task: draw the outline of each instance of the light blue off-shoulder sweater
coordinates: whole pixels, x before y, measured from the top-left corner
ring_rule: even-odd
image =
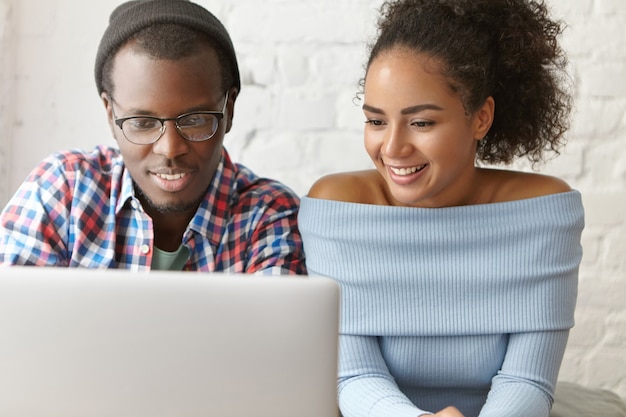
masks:
[[[299,219],[309,274],[329,276],[340,282],[342,293],[339,384],[339,402],[343,417],[413,417],[454,405],[467,417],[548,417],[553,392],[573,318],[577,292],[577,276],[582,254],[580,241],[584,218],[580,192],[570,192],[511,202],[434,209],[380,206],[302,198]]]

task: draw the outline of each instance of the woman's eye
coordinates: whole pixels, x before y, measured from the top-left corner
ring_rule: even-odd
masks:
[[[416,121],[412,123],[415,126],[419,128],[426,128],[431,126],[435,123],[427,121],[426,121]]]
[[[380,120],[373,119],[369,119],[365,121],[365,123],[374,126],[380,126],[384,123]]]

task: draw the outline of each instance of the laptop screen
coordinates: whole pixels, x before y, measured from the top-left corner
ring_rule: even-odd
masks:
[[[337,416],[336,390],[339,289],[334,282],[322,278],[281,277],[183,272],[134,273],[129,271],[23,267],[0,268],[0,415],[64,417],[111,416],[218,416],[226,417]]]

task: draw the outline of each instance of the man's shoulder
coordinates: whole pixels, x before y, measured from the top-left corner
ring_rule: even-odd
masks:
[[[87,171],[92,170],[100,172],[111,172],[115,166],[123,166],[122,158],[118,149],[106,146],[98,146],[90,151],[75,149],[60,151],[52,154],[42,161],[42,165],[46,166],[55,165],[66,171],[72,171],[76,170]]]
[[[287,185],[275,179],[259,176],[243,164],[234,164],[234,183],[233,192],[238,196],[238,200],[250,202],[252,200],[256,201],[260,204],[272,202],[292,206],[299,204],[299,198],[295,192]]]
[[[44,159],[31,173],[23,186],[28,187],[36,186],[43,192],[55,194],[63,193],[78,194],[108,193],[113,188],[119,188],[122,181],[124,166],[119,150],[105,146],[101,146],[88,151],[76,149],[56,152]]]

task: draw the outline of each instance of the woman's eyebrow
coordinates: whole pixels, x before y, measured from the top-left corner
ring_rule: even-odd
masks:
[[[382,109],[376,108],[367,104],[364,103],[362,107],[363,110],[373,113],[382,114],[384,114],[384,112]]]
[[[401,114],[405,115],[410,114],[419,113],[423,111],[430,110],[435,110],[439,111],[443,110],[443,108],[435,104],[421,104],[413,106],[401,110]]]
[[[412,106],[401,110],[401,114],[405,115],[417,113],[428,110],[435,110],[440,111],[444,109],[436,104],[420,104],[418,105]],[[379,114],[385,114],[384,110],[369,105],[365,103],[362,108],[366,111]]]

